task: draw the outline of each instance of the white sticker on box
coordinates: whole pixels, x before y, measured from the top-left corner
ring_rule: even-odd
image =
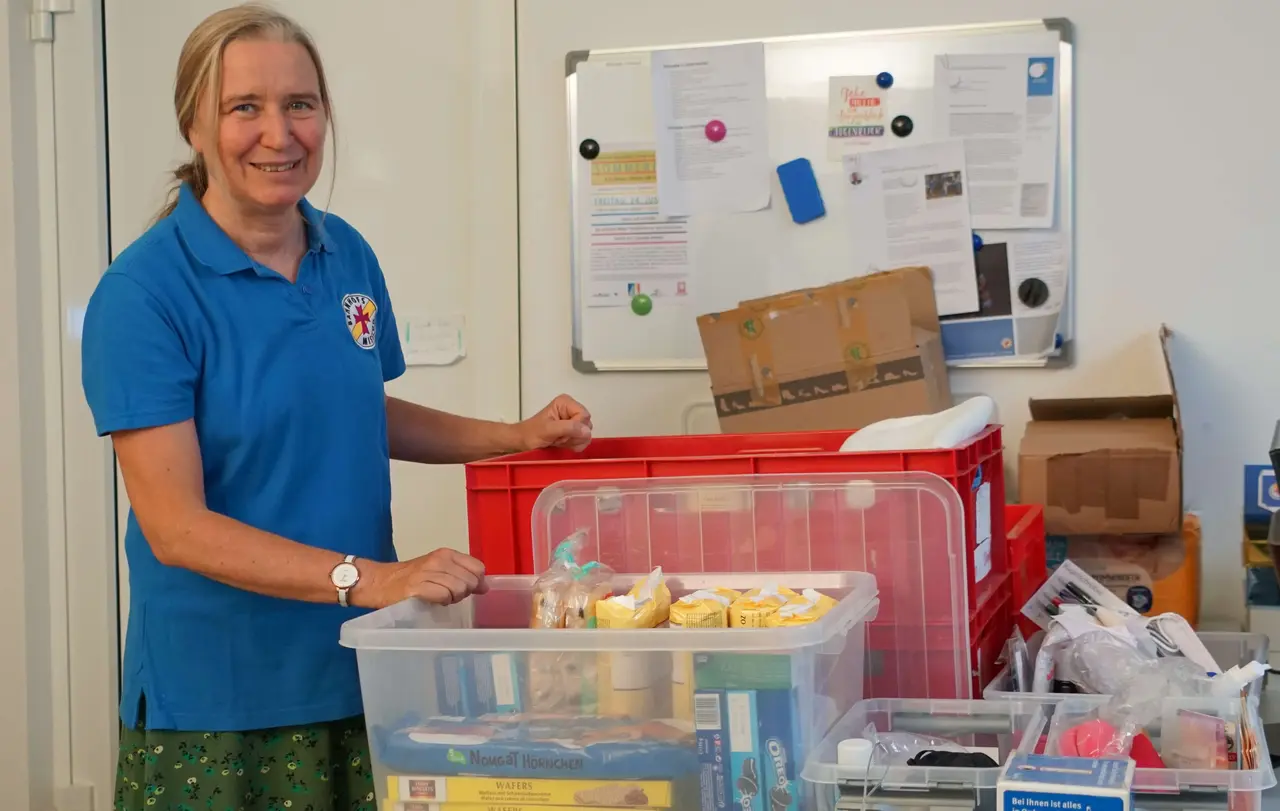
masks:
[[[736,486],[714,487],[704,488],[696,491],[698,499],[698,506],[701,512],[728,512],[743,511],[749,508],[750,503],[748,491],[742,487]]]
[[[975,496],[975,536],[976,544],[973,556],[974,583],[979,583],[989,575],[992,569],[991,490],[990,483],[985,482],[979,486]]]

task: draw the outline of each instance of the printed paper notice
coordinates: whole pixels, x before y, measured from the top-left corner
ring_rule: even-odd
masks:
[[[465,357],[464,328],[464,318],[460,316],[439,316],[408,314],[400,318],[401,345],[407,366],[443,366],[452,364]]]
[[[1070,259],[1067,242],[1061,233],[1053,231],[1018,230],[1005,232],[979,231],[984,243],[976,255],[976,278],[979,294],[979,307],[976,313],[943,319],[943,336],[948,360],[966,360],[1021,356],[1045,356],[1057,348],[1061,312],[1066,305],[1068,291]]]
[[[965,140],[972,222],[976,228],[1048,228],[1054,225],[1059,117],[1058,81],[1055,57],[1024,55],[942,55],[935,57],[935,93],[939,136]]]
[[[585,202],[579,211],[578,234],[582,242],[579,257],[585,257],[584,300],[587,307],[628,306],[632,297],[642,293],[654,299],[688,300],[688,226],[685,218],[663,217],[659,212],[655,153],[651,145],[621,145],[600,153],[580,175],[579,196]]]
[[[887,119],[887,91],[879,87],[874,76],[852,76],[848,77],[830,77],[829,84],[827,142],[828,159],[840,160],[844,155],[884,145]]]
[[[702,213],[756,211],[768,207],[770,200],[771,168],[768,151],[764,45],[760,42],[738,45],[657,51],[650,56],[660,212],[665,216],[685,216]],[[708,125],[712,123],[712,134],[720,140],[708,136]]]
[[[846,156],[842,164],[854,260],[850,270],[856,274],[913,266],[926,266],[931,269],[939,314],[971,313],[979,309],[963,143],[954,141],[871,151]]]

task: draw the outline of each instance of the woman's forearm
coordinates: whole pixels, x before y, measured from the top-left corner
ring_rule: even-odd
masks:
[[[527,449],[527,443],[522,434],[519,425],[468,418],[429,408],[388,396],[386,400],[389,445],[391,458],[402,461],[433,464],[460,464]]]
[[[337,591],[330,578],[331,570],[344,559],[345,555],[297,542],[257,529],[229,517],[201,508],[177,526],[151,529],[155,539],[150,541],[157,558],[166,565],[187,569],[232,587],[273,597],[319,603],[338,603]],[[362,578],[348,593],[348,603],[360,607],[374,607],[372,594],[387,565],[361,558],[355,561]],[[144,525],[143,534],[152,537]],[[368,593],[370,600],[362,599]]]

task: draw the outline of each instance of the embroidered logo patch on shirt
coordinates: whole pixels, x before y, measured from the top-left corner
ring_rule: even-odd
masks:
[[[342,303],[347,326],[353,339],[357,345],[364,349],[373,349],[376,343],[376,305],[372,299],[365,295],[357,293],[352,293],[344,296]]]

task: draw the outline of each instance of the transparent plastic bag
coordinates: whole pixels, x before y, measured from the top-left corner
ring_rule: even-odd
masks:
[[[872,762],[878,766],[904,766],[923,751],[950,752],[964,754],[970,752],[966,748],[946,739],[912,733],[895,731],[878,731],[873,724],[867,724],[862,733],[862,737],[873,744]]]
[[[598,602],[612,596],[611,584],[614,576],[613,569],[596,561],[581,563],[580,559],[586,539],[586,531],[578,531],[568,537],[556,547],[551,564],[535,581],[533,589],[533,608],[530,627],[536,629],[595,628],[595,609]]]

